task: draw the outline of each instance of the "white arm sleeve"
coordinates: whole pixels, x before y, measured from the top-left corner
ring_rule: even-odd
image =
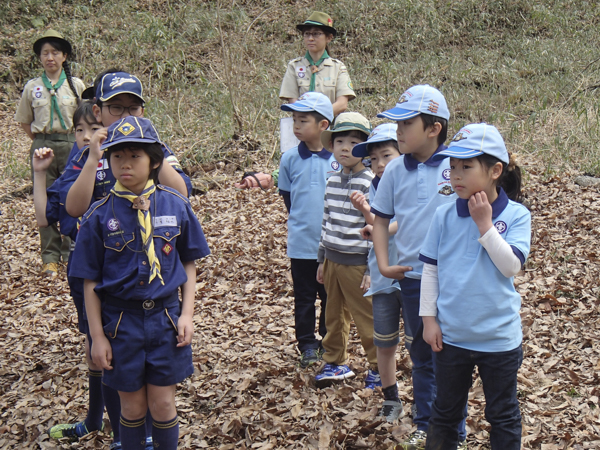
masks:
[[[424,263],[421,282],[420,305],[419,316],[437,316],[437,301],[439,293],[438,270],[437,265]]]
[[[511,247],[500,235],[495,227],[491,227],[485,234],[478,239],[478,240],[485,249],[496,267],[505,277],[509,278],[515,276],[521,269],[521,260],[516,256]]]

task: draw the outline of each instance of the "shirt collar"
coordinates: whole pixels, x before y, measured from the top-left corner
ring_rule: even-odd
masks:
[[[502,188],[499,188],[498,195],[497,199],[491,204],[492,208],[492,218],[494,219],[500,215],[504,210],[508,204],[509,200],[505,192]],[[456,206],[457,212],[459,217],[470,217],[470,214],[468,206],[468,199],[464,199],[458,198],[456,202]]]
[[[409,171],[415,170],[418,166],[421,163],[409,154],[404,154],[404,160],[405,168]],[[443,144],[439,146],[431,157],[423,163],[428,166],[435,167],[439,166],[443,160],[443,159],[436,161],[433,160],[433,156],[441,151],[446,149],[448,147]]]
[[[300,157],[304,160],[310,158],[314,154],[324,159],[329,159],[331,156],[333,154],[324,148],[318,152],[314,152],[310,151],[306,144],[301,141],[298,146],[298,150]]]
[[[372,185],[376,191],[381,180],[381,178],[380,177],[376,175],[373,179],[372,181]]]

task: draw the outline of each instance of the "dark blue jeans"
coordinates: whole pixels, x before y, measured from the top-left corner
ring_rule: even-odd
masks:
[[[400,281],[402,304],[402,311],[405,333],[405,346],[408,350],[412,363],[412,371],[413,393],[416,410],[416,414],[413,420],[419,431],[427,431],[431,414],[432,403],[436,397],[436,384],[434,370],[433,352],[430,345],[423,340],[423,327],[422,320],[419,315],[420,299],[420,280],[406,278]],[[455,426],[454,432],[458,431],[461,441],[466,438],[465,418]],[[466,419],[466,404],[463,411]]]
[[[310,348],[318,349],[322,342],[315,337],[315,330],[316,310],[315,306],[317,294],[321,300],[321,312],[318,325],[319,334],[322,338],[326,335],[325,318],[325,312],[327,296],[324,285],[317,282],[316,279],[318,265],[317,260],[291,259],[291,270],[294,290],[295,320],[295,324],[296,338],[298,342],[298,347],[301,353]]]
[[[517,396],[517,373],[523,359],[522,345],[513,350],[504,352],[478,352],[457,347],[444,343],[442,351],[435,354],[437,390],[437,396],[434,403],[427,436],[426,450],[456,450],[458,439],[457,424],[466,417],[465,408],[467,403],[469,390],[472,385],[474,367],[477,366],[482,380],[486,403],[485,416],[491,427],[490,438],[492,450],[521,450],[521,418]]]

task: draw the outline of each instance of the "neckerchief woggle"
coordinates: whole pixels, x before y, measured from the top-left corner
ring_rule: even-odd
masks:
[[[138,210],[138,218],[144,251],[147,255],[150,267],[150,273],[149,284],[157,276],[160,280],[162,285],[164,285],[164,281],[160,273],[161,267],[155,251],[152,233],[152,222],[149,209],[150,205],[149,196],[156,191],[156,187],[153,180],[148,180],[142,193],[138,196],[125,187],[118,180],[111,191],[116,196],[126,199],[132,202],[133,208]]]
[[[308,60],[311,67],[311,77],[309,91],[314,93],[315,88],[316,78],[316,74],[318,71],[318,67],[325,59],[329,57],[327,50],[324,50],[324,52],[320,59],[315,63],[312,58],[309,52],[307,50],[305,57]]]
[[[61,124],[61,127],[65,130],[67,130],[67,127],[65,123],[59,107],[57,96],[57,91],[62,85],[66,79],[66,75],[64,70],[61,70],[61,74],[56,84],[52,85],[51,81],[50,81],[45,72],[42,75],[42,80],[45,87],[47,88],[51,95],[51,105],[50,126],[50,130],[52,130],[53,124],[53,117],[56,112]]]

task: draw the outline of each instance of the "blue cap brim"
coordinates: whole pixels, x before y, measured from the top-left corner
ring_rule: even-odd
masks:
[[[418,111],[412,111],[396,107],[378,114],[377,117],[380,118],[387,118],[391,120],[398,121],[408,120],[409,119],[415,117],[421,113]]]
[[[315,107],[305,106],[301,104],[298,104],[298,102],[294,102],[296,103],[288,104],[284,104],[280,106],[281,110],[286,111],[308,112],[315,111],[314,108]]]
[[[441,160],[447,157],[451,157],[459,159],[468,159],[476,157],[485,153],[478,150],[470,149],[456,146],[452,146],[440,152],[433,155],[433,160],[436,161]]]
[[[147,143],[145,144],[161,143],[158,141],[153,139],[135,138],[130,139],[124,138],[104,144],[101,146],[101,150],[106,150],[111,147],[119,144],[134,143]]]
[[[368,146],[369,142],[363,142],[355,145],[352,149],[352,155],[355,157],[360,157],[364,158],[369,156],[368,150]]]

